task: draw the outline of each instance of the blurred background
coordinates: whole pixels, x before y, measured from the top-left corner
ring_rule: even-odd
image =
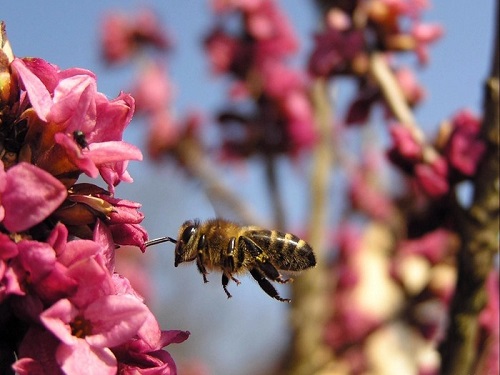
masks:
[[[210,116],[226,102],[228,82],[212,75],[201,42],[213,23],[209,1],[198,0],[140,1],[129,0],[84,2],[23,0],[19,1],[4,1],[0,9],[0,18],[6,22],[8,35],[16,57],[35,56],[40,57],[63,68],[82,67],[95,72],[98,78],[98,90],[110,97],[116,97],[121,90],[129,91],[136,69],[128,65],[118,68],[107,68],[99,56],[99,36],[101,21],[107,12],[121,11],[131,14],[145,7],[153,9],[165,26],[173,43],[167,65],[175,91],[173,111],[181,117],[189,110],[200,110],[206,123],[212,122]],[[249,277],[242,277],[240,286],[229,284],[233,299],[228,300],[220,285],[220,274],[209,275],[209,284],[204,284],[194,264],[176,268],[173,263],[173,244],[162,244],[148,250],[139,260],[146,265],[150,283],[147,300],[164,329],[190,330],[191,336],[185,343],[167,348],[178,364],[199,362],[210,374],[225,375],[239,374],[243,375],[273,373],[273,367],[284,353],[289,339],[287,305],[270,298]],[[462,107],[468,107],[477,113],[481,113],[482,85],[489,68],[493,32],[494,0],[474,2],[460,0],[451,2],[435,1],[432,8],[425,14],[426,20],[441,23],[445,29],[445,36],[430,49],[430,64],[416,73],[427,92],[427,99],[415,112],[426,133],[434,134],[438,123]],[[174,163],[153,164],[146,159],[143,163],[134,162],[128,167],[135,183],[118,185],[116,196],[142,203],[142,211],[146,216],[143,224],[151,238],[177,235],[178,228],[185,220],[193,218],[206,219],[216,216],[217,210],[206,196],[200,184],[191,179]],[[272,210],[264,178],[265,172],[260,161],[251,159],[247,162],[219,167],[220,178],[264,220],[272,221]],[[278,174],[288,230],[300,233],[308,207],[308,185],[303,183],[307,159],[292,163],[284,158],[279,160]],[[301,42],[301,51],[294,62],[298,66],[304,65],[312,47],[311,36],[319,20],[312,3],[301,0],[281,0],[281,4],[290,19]],[[126,131],[124,139],[145,149],[145,127],[140,119],[135,119]],[[338,220],[336,213],[345,198],[339,192],[339,180],[332,180],[330,224],[333,228]],[[282,296],[288,297],[290,293],[286,286],[278,286]],[[209,127],[205,131],[208,138],[218,136]],[[343,93],[354,89],[347,84],[339,89]],[[338,106],[343,105],[340,94]]]

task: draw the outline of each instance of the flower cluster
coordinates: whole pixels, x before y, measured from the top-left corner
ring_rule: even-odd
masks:
[[[154,49],[162,51],[166,51],[170,45],[170,41],[165,35],[155,14],[147,10],[142,10],[137,13],[134,19],[129,19],[126,15],[115,12],[109,13],[104,19],[102,27],[102,54],[105,61],[110,64],[116,64],[126,62],[146,46],[150,46]]]
[[[373,106],[378,103],[384,105],[383,95],[370,73],[370,58],[373,53],[383,53],[394,66],[392,68],[407,103],[412,106],[418,105],[424,95],[423,90],[418,84],[411,70],[403,66],[395,66],[393,56],[397,52],[414,51],[422,65],[428,62],[428,46],[442,35],[443,31],[440,25],[421,23],[421,14],[428,6],[427,1],[385,0],[355,1],[348,2],[332,0],[325,2],[328,8],[324,17],[325,28],[315,36],[315,46],[309,60],[308,68],[311,74],[317,76],[332,77],[341,75],[355,77],[358,83],[358,92],[347,112],[345,120],[347,124],[361,124],[366,122]]]
[[[174,115],[171,108],[174,97],[174,88],[166,69],[165,56],[169,50],[170,44],[168,36],[156,14],[151,9],[144,9],[130,17],[116,12],[108,14],[103,20],[101,31],[101,46],[103,59],[108,64],[113,65],[134,62],[136,58],[140,56],[139,68],[136,76],[136,80],[131,89],[135,100],[137,114],[141,114],[149,126],[147,149],[149,156],[154,160],[158,160],[165,155],[172,156],[182,162],[182,158],[179,154],[178,149],[181,144],[194,142],[198,143],[199,129],[201,122],[201,116],[197,113],[188,114],[185,120],[178,120]]]
[[[429,157],[425,152],[425,147],[416,141],[408,128],[400,125],[393,126],[390,130],[393,142],[393,146],[387,153],[392,162],[414,178],[420,188],[431,197],[439,198],[448,193],[455,184],[473,176],[482,157],[486,147],[479,134],[482,120],[468,110],[461,110],[454,115],[451,120],[443,123],[436,141],[436,150],[440,153]]]
[[[246,157],[257,153],[270,155],[284,153],[295,154],[312,146],[316,137],[313,124],[313,113],[308,91],[309,84],[303,73],[288,66],[285,60],[297,51],[298,43],[291,26],[275,1],[269,0],[253,1],[214,1],[213,6],[221,20],[205,39],[205,46],[214,72],[218,74],[226,74],[235,80],[231,90],[231,98],[243,102],[241,109],[235,106],[221,112],[219,118],[223,139],[223,154],[228,157]],[[233,17],[240,17],[240,30],[232,30],[223,23]]]
[[[360,374],[368,372],[417,374],[437,374],[439,370],[439,356],[436,345],[442,339],[446,325],[447,310],[454,288],[456,272],[452,259],[458,244],[457,237],[452,232],[440,229],[424,237],[412,240],[395,241],[388,228],[380,222],[374,222],[362,230],[351,224],[341,227],[337,239],[339,258],[334,267],[336,286],[334,297],[334,312],[326,331],[326,339],[336,354],[338,362],[347,370],[343,373]],[[391,353],[391,360],[387,360],[386,353]]]
[[[350,169],[349,197],[351,205],[344,223],[336,230],[335,243],[338,255],[333,264],[331,277],[335,286],[332,296],[333,313],[326,328],[325,337],[341,366],[345,367],[347,373],[358,374],[367,372],[437,374],[440,366],[438,347],[444,338],[450,306],[455,290],[457,274],[456,256],[461,243],[455,220],[449,214],[452,210],[449,197],[424,194],[426,180],[416,180],[422,189],[399,189],[395,191],[384,184],[384,170],[392,166],[388,163],[382,164],[381,155],[368,152],[360,165]],[[488,305],[480,316],[481,329],[477,344],[484,349],[475,373],[484,373],[498,365],[498,355],[495,351],[498,340],[498,319],[491,316],[498,313],[498,270],[493,270],[487,285]],[[457,164],[452,162],[448,152],[454,137],[462,137],[464,129],[475,129],[480,120],[467,111],[460,111],[447,125],[447,139],[439,148],[450,172],[445,183],[452,184],[451,176],[460,180],[466,177],[464,166],[470,165],[469,161]],[[409,141],[409,136],[400,144],[401,155],[414,155],[421,149]],[[475,144],[477,135],[467,135],[469,144]],[[391,361],[383,360],[384,354],[391,352]],[[469,155],[475,161],[476,155]],[[406,129],[399,126],[393,129]]]
[[[92,72],[77,68],[63,70],[39,58],[16,58],[13,54],[2,23],[0,38],[0,337],[3,358],[1,372],[8,372],[11,365],[17,374],[48,373],[143,373],[155,369],[159,373],[175,373],[175,364],[163,347],[171,343],[184,341],[190,333],[179,331],[162,331],[153,315],[127,279],[115,272],[115,252],[118,245],[134,245],[143,249],[147,234],[140,224],[144,215],[138,211],[140,204],[114,197],[115,188],[121,181],[132,182],[126,168],[129,161],[143,159],[140,150],[122,140],[122,135],[134,112],[134,100],[129,94],[121,93],[117,98],[110,100],[97,90],[96,78]],[[100,176],[107,185],[106,189],[90,183],[77,183],[82,172],[93,179]]]

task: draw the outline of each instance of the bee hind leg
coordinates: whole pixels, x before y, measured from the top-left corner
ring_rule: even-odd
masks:
[[[250,270],[250,273],[254,279],[258,282],[259,285],[269,296],[282,302],[291,302],[291,300],[290,299],[282,298],[274,287],[258,269],[255,268]]]
[[[284,284],[287,283],[291,282],[294,280],[292,278],[284,279],[281,276],[278,270],[272,264],[267,261],[263,262],[258,261],[257,264],[259,269],[263,272],[266,277],[276,282]]]

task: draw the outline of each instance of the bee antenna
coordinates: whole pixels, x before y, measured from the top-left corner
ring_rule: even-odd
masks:
[[[165,236],[166,237],[162,237],[155,239],[147,241],[144,244],[144,246],[147,247],[154,245],[155,245],[166,242],[171,242],[175,244],[177,243],[177,241],[171,237]]]

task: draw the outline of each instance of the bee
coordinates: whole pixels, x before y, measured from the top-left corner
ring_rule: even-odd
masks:
[[[75,141],[82,149],[88,147],[88,143],[86,139],[85,134],[80,130],[74,130],[72,134]]]
[[[301,271],[316,265],[315,255],[312,249],[305,241],[290,233],[264,229],[256,226],[241,226],[233,222],[219,218],[203,221],[189,220],[183,223],[179,230],[177,239],[169,237],[164,237],[146,242],[146,246],[167,242],[175,243],[175,267],[182,263],[194,261],[206,284],[209,270],[220,270],[222,274],[222,286],[228,298],[232,298],[227,288],[230,279],[239,285],[241,283],[235,276],[249,272],[263,290],[271,297],[283,302],[290,302],[290,299],[282,298],[270,282],[285,283],[292,282],[293,278],[283,278],[279,271],[292,272]]]

